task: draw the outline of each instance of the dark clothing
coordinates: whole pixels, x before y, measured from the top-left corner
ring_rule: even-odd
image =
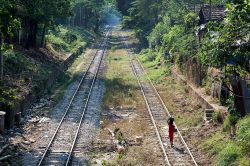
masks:
[[[170,143],[173,144],[173,141],[175,128],[173,124],[169,123],[168,126],[169,124],[169,133]]]

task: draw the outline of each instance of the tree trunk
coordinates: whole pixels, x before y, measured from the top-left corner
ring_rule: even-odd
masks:
[[[45,41],[46,29],[47,25],[45,24],[44,24],[42,35],[41,43],[41,47],[44,47],[45,45]]]
[[[30,20],[29,23],[29,31],[28,38],[26,42],[26,49],[29,49],[31,47],[35,47],[36,45],[36,39],[38,24],[36,20]]]
[[[81,5],[79,8],[79,25],[81,28],[82,24],[82,16]]]
[[[86,29],[87,25],[87,9],[85,9],[84,12],[84,26]]]
[[[95,9],[95,17],[96,15],[95,22],[95,26],[94,31],[97,32],[98,32],[99,26],[99,21],[97,11]]]
[[[3,55],[2,49],[3,41],[3,36],[1,32],[0,33],[0,79],[3,80],[3,66],[4,68]]]

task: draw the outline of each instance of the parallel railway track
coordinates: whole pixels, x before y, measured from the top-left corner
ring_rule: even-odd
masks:
[[[60,166],[60,165],[64,166],[71,165],[72,154],[74,154],[74,150],[77,140],[79,136],[81,125],[84,120],[85,115],[88,105],[93,88],[96,80],[97,75],[103,59],[103,57],[106,51],[107,42],[111,31],[112,30],[108,29],[103,41],[100,46],[100,49],[96,51],[96,52],[84,75],[83,75],[79,84],[73,95],[67,108],[64,113],[64,114],[53,135],[51,138],[49,143],[45,149],[41,158],[37,166],[46,165],[55,165]],[[81,163],[74,162],[74,165],[81,165]]]
[[[167,119],[171,116],[168,110],[159,93],[148,76],[145,70],[139,60],[135,57],[131,57],[132,53],[127,44],[125,40],[125,37],[121,34],[124,45],[130,57],[130,64],[134,74],[136,77],[146,104],[151,120],[161,148],[166,165],[189,166],[193,165],[198,166],[193,156],[181,134],[176,124],[175,125],[177,129],[177,133],[175,135],[174,142],[175,146],[173,149],[170,145],[168,137],[168,126]],[[146,80],[145,78],[146,75]]]

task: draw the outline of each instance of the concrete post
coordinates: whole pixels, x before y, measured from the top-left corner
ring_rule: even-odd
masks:
[[[5,128],[5,116],[6,112],[2,111],[0,111],[0,133],[2,133],[3,135]]]
[[[16,126],[19,126],[21,122],[21,112],[17,112],[19,113],[16,113],[15,118]]]

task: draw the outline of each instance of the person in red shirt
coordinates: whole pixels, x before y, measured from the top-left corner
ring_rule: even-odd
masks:
[[[171,145],[172,148],[173,146],[173,141],[175,129],[175,127],[173,123],[174,122],[174,118],[172,117],[170,117],[168,121],[169,129],[169,137]]]

